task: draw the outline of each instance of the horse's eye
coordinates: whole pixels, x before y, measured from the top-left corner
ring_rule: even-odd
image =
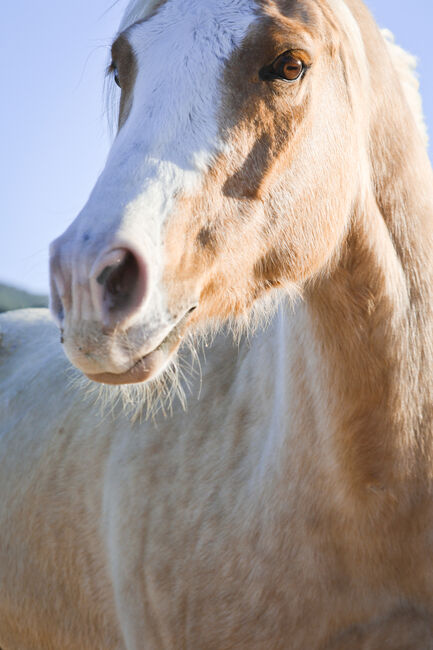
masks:
[[[113,62],[110,67],[114,78],[115,83],[118,85],[119,89],[121,86],[119,79],[118,69],[116,65]]]
[[[271,65],[263,67],[260,73],[261,79],[266,80],[278,79],[279,78],[291,82],[295,82],[301,78],[305,71],[306,67],[303,61],[294,53],[290,51],[282,53]]]
[[[287,53],[280,56],[272,65],[275,74],[289,81],[295,81],[300,78],[304,70],[304,64],[299,58],[288,53]]]

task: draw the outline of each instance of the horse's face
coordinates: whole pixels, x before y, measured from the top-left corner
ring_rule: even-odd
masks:
[[[357,191],[366,147],[361,108],[365,99],[366,59],[357,23],[342,0],[269,0],[259,6],[249,0],[234,3],[229,0],[168,0],[122,33],[114,43],[112,70],[121,88],[119,129],[104,169],[84,209],[67,231],[52,246],[52,309],[63,330],[66,351],[71,360],[91,378],[112,383],[127,383],[149,379],[164,367],[188,329],[206,321],[244,313],[271,288],[301,284],[326,266],[340,244]]]

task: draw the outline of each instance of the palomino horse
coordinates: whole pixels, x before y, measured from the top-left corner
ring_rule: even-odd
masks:
[[[0,644],[4,650],[170,649],[367,650],[433,649],[433,179],[420,126],[420,104],[407,55],[383,38],[361,0],[133,0],[112,48],[111,73],[121,88],[119,128],[104,169],[82,213],[51,248],[52,312],[62,331],[65,353],[82,374],[61,355],[56,328],[42,311],[8,315],[2,319],[2,434],[0,448]],[[176,397],[168,413],[131,417],[117,398],[130,399],[132,387],[105,387],[106,408],[87,396],[89,379],[108,384],[138,384],[134,400],[158,399],[142,387],[171,387],[172,369],[184,352],[187,338],[200,358],[202,375],[192,374],[186,411]],[[196,340],[211,330],[215,336],[204,357]],[[269,322],[250,331],[260,315]]]

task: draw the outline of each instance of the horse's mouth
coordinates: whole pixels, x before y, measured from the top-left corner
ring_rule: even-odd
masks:
[[[121,373],[115,373],[105,372],[98,374],[86,374],[87,377],[93,381],[104,384],[117,385],[139,383],[145,382],[153,377],[165,367],[178,348],[183,338],[187,321],[189,320],[189,316],[196,307],[196,305],[189,309],[186,313],[169,332],[165,338],[160,342],[156,348],[142,357],[132,365],[130,369]]]

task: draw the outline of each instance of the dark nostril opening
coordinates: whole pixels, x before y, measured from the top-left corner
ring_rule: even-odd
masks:
[[[136,258],[132,252],[125,250],[118,263],[106,266],[98,276],[97,281],[103,288],[103,303],[108,312],[123,312],[128,310],[135,306],[141,297],[142,289],[142,284],[140,274],[140,266]]]
[[[103,271],[101,272],[97,278],[97,282],[102,286],[104,286],[109,276],[113,271],[115,269],[117,265],[112,265],[105,267]]]

